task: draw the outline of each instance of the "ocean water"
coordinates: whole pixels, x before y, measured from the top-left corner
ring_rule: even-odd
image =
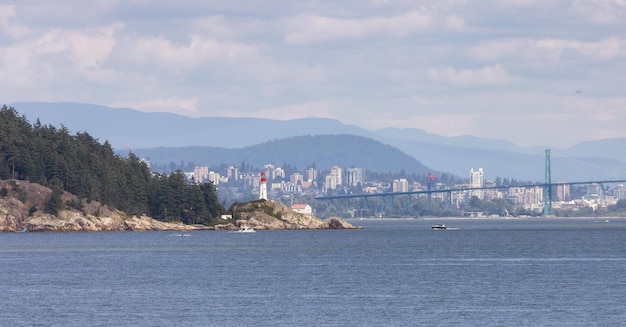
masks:
[[[254,234],[204,231],[181,234],[171,232],[79,233],[0,233],[0,326],[620,326],[626,324],[626,219],[493,219],[489,220],[449,219],[443,221],[417,220],[356,220],[351,223],[365,226],[364,230],[328,231],[259,231]],[[454,230],[432,231],[429,226],[442,221]]]

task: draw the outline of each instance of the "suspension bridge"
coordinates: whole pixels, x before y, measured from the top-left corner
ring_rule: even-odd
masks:
[[[448,202],[452,200],[452,193],[459,192],[489,190],[503,190],[512,189],[539,188],[543,189],[543,215],[548,216],[552,215],[552,191],[553,187],[564,186],[600,184],[599,185],[609,184],[626,183],[626,179],[597,180],[569,182],[559,182],[553,183],[551,176],[551,168],[550,149],[545,149],[545,181],[542,183],[538,183],[519,185],[495,186],[471,187],[457,187],[453,188],[447,187],[435,189],[422,190],[403,192],[367,193],[361,194],[347,194],[315,197],[318,200],[339,200],[364,199],[367,208],[367,198],[377,198],[381,199],[381,207],[384,208],[387,203],[393,203],[394,197],[408,196],[409,202],[408,206],[411,206],[412,195],[428,195],[429,204],[431,203],[433,194],[444,194]],[[384,201],[391,198],[389,202]]]

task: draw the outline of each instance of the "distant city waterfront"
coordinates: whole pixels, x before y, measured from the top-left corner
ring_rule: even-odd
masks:
[[[366,217],[426,217],[430,216],[517,217],[546,215],[547,188],[537,182],[525,181],[496,177],[492,181],[486,178],[486,172],[481,168],[468,168],[468,179],[445,174],[439,176],[432,174],[380,174],[356,167],[346,168],[334,165],[330,170],[321,170],[310,167],[300,172],[290,167],[284,168],[268,164],[257,170],[247,167],[240,168],[235,166],[222,167],[222,172],[211,170],[205,166],[196,166],[194,171],[186,173],[190,182],[204,183],[209,182],[216,185],[220,198],[228,203],[259,198],[261,173],[267,177],[268,197],[290,205],[308,203],[319,217],[340,216],[345,218]],[[565,183],[556,184],[550,187],[550,205],[548,215],[556,214],[560,216],[595,216],[606,215],[613,216],[626,214],[626,188],[623,183],[609,183],[581,183],[572,185]],[[317,200],[321,198],[340,199],[347,196],[351,197],[351,202],[339,201],[332,203]]]

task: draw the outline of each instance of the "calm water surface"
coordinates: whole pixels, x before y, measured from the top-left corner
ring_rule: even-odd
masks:
[[[429,227],[440,220],[356,220],[351,223],[365,226],[365,230],[345,231],[261,231],[249,234],[222,232],[186,232],[185,236],[169,232],[121,233],[0,233],[0,326],[439,326],[465,325],[516,326],[618,326],[626,324],[626,219],[539,219],[467,220],[443,220],[453,230],[433,231]]]

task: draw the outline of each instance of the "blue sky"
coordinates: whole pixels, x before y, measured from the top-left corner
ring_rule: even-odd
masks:
[[[564,147],[582,141],[626,136],[626,0],[510,0],[506,1],[400,0],[291,1],[255,0],[225,1],[161,1],[157,0],[101,1],[64,0],[50,1],[0,1],[0,103],[27,101],[72,101],[132,108],[147,112],[164,111],[190,116],[258,117],[284,120],[305,117],[327,117],[370,129],[387,127],[416,128],[444,136],[468,135],[509,140],[524,147],[534,145]]]

